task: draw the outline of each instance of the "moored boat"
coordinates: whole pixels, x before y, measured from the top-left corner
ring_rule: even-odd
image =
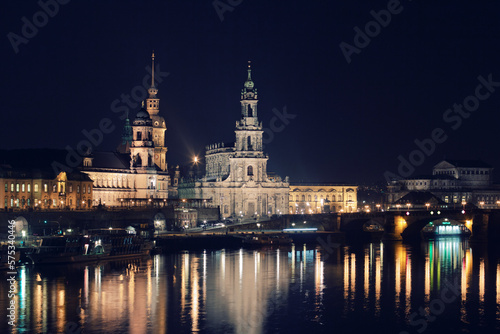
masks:
[[[471,231],[465,225],[455,221],[451,221],[445,218],[428,223],[421,231],[421,236],[425,239],[432,239],[450,237],[456,237],[469,238],[471,235]]]
[[[243,238],[242,243],[248,245],[289,245],[293,242],[292,238],[289,237],[285,235],[250,235]]]
[[[50,236],[37,239],[31,251],[27,253],[28,258],[35,264],[47,264],[68,263],[87,262],[137,257],[149,255],[152,245],[149,241],[130,233],[122,229],[99,229],[97,230],[90,230],[88,234],[83,235]]]

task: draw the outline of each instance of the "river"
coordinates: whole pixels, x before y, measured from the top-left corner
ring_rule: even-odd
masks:
[[[325,240],[319,245],[296,245],[281,248],[233,249],[186,251],[157,255],[144,259],[80,265],[36,266],[19,266],[13,287],[18,290],[13,298],[16,326],[8,325],[9,289],[9,275],[0,272],[0,332],[6,333],[323,333],[500,333],[500,262],[498,254],[483,246],[456,239],[443,239],[414,245],[378,242],[359,245],[336,245]]]

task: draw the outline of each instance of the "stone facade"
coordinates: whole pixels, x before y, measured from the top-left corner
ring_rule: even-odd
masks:
[[[351,185],[325,184],[317,184],[295,183],[290,185],[289,202],[288,214],[314,214],[340,212],[357,212],[357,186]]]
[[[471,160],[444,160],[434,166],[432,175],[414,177],[400,180],[393,180],[388,186],[388,203],[394,203],[410,192],[430,192],[438,197],[450,206],[460,207],[466,204],[473,204],[482,208],[500,208],[500,190],[497,186],[493,185],[493,168],[481,161]]]
[[[287,213],[289,188],[288,177],[283,180],[279,177],[272,178],[267,175],[267,164],[268,156],[264,154],[262,142],[263,128],[257,113],[258,98],[257,91],[251,77],[251,69],[249,64],[248,76],[241,94],[241,119],[236,122],[235,136],[236,140],[234,144],[215,144],[206,147],[205,162],[206,168],[204,177],[194,180],[185,180],[179,184],[179,198],[210,199],[213,204],[220,206],[221,216],[225,218],[234,217],[258,217]]]
[[[0,201],[6,210],[12,209],[17,210],[35,209],[52,210],[70,209],[75,210],[87,209],[91,206],[93,192],[92,187],[92,180],[85,174],[76,172],[72,173],[61,172],[55,177],[50,172],[12,170],[3,168],[0,172]]]

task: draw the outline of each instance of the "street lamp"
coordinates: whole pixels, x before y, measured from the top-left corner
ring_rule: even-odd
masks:
[[[377,211],[381,211],[380,210],[381,205],[380,204],[376,204],[377,210]]]

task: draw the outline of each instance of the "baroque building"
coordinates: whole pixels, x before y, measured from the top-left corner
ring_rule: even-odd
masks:
[[[93,182],[86,174],[78,171],[66,172],[62,171],[56,172],[49,166],[52,161],[60,159],[65,155],[66,151],[45,149],[28,149],[26,150],[18,150],[0,151],[0,202],[5,210],[82,210],[89,209],[92,203],[93,189]]]
[[[426,175],[391,181],[388,186],[388,204],[401,204],[401,200],[408,198],[408,194],[416,192],[427,192],[436,196],[450,207],[454,207],[459,208],[464,205],[471,204],[483,208],[500,208],[500,188],[493,184],[493,169],[490,165],[478,160],[444,160],[434,166],[432,175]]]
[[[326,183],[294,183],[290,184],[289,211],[290,214],[316,214],[323,213],[344,212],[348,213],[357,211],[357,192],[358,186]]]
[[[197,179],[184,180],[178,185],[179,198],[200,199],[209,200],[215,205],[220,207],[222,217],[250,217],[267,216],[287,213],[289,188],[288,177],[283,180],[279,177],[270,177],[267,172],[267,162],[269,157],[263,152],[263,145],[262,141],[263,131],[262,123],[258,120],[258,94],[251,76],[251,68],[248,64],[247,78],[241,93],[241,119],[236,121],[235,136],[235,142],[230,144],[221,143],[206,146],[205,163],[206,167],[204,176]]]
[[[148,91],[149,97],[142,104],[142,108],[138,111],[130,126],[130,119],[126,119],[121,143],[116,152],[91,152],[83,160],[82,172],[87,173],[94,183],[93,205],[120,206],[131,206],[157,204],[165,205],[169,192],[170,179],[166,157],[167,148],[165,142],[166,127],[164,118],[159,115],[159,105],[158,90],[155,86],[154,73],[154,52],[152,58],[152,72],[151,85]]]

